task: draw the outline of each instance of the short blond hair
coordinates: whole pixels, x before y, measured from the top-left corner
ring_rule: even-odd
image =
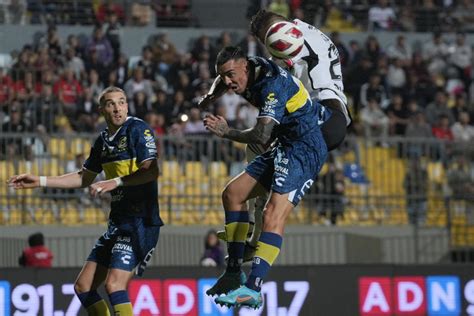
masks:
[[[124,90],[118,87],[114,86],[109,86],[102,91],[98,97],[99,106],[103,106],[104,104],[103,105],[104,100],[104,96],[109,93],[116,92],[120,92],[124,94],[126,97]]]

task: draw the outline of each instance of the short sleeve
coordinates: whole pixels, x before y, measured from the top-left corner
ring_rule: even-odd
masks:
[[[101,136],[99,136],[94,143],[91,149],[89,157],[87,159],[84,164],[84,168],[88,170],[97,173],[103,172],[102,171],[101,156],[103,144],[102,145],[102,140]]]
[[[133,127],[132,131],[132,135],[134,150],[136,154],[136,164],[138,165],[146,160],[153,159],[157,159],[157,149],[155,140],[153,132],[149,126],[145,122],[137,120]]]
[[[285,113],[285,109],[286,99],[285,95],[276,89],[265,89],[260,95],[258,101],[259,106],[260,104],[258,118],[264,117],[268,117],[276,121],[279,125]]]

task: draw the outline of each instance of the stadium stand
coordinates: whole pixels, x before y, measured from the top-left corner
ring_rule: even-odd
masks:
[[[200,96],[207,92],[215,74],[213,65],[216,54],[223,42],[230,40],[232,44],[248,44],[247,39],[232,37],[189,39],[188,51],[178,50],[164,28],[159,29],[160,35],[150,34],[146,49],[136,47],[136,56],[123,56],[111,23],[116,16],[119,22],[118,29],[131,26],[144,28],[148,25],[183,27],[204,24],[193,15],[195,1],[153,1],[151,5],[136,5],[131,1],[49,1],[47,7],[35,1],[18,1],[20,7],[0,6],[0,21],[11,24],[43,24],[46,31],[36,39],[25,39],[23,50],[11,53],[10,60],[0,68],[0,120],[2,127],[0,138],[0,179],[3,183],[10,175],[27,172],[57,175],[77,167],[77,160],[87,157],[94,133],[105,126],[97,112],[96,94],[110,83],[124,88],[128,93],[131,114],[147,120],[159,140],[161,174],[159,187],[160,203],[165,222],[175,225],[207,224],[220,225],[223,219],[220,195],[227,181],[244,167],[244,147],[209,137],[203,130],[196,133],[190,118]],[[345,227],[356,225],[376,226],[380,225],[405,226],[412,224],[431,227],[449,227],[453,246],[474,246],[474,195],[459,195],[452,189],[461,187],[473,193],[474,95],[472,81],[472,42],[467,42],[464,32],[472,32],[472,24],[463,13],[465,4],[451,4],[449,16],[443,9],[446,2],[436,5],[436,14],[395,1],[393,18],[373,15],[377,8],[385,6],[384,1],[343,2],[323,5],[312,1],[289,1],[290,15],[314,23],[327,32],[350,32],[374,30],[364,41],[338,42],[347,95],[351,101],[355,120],[346,143],[333,154],[337,170],[343,173],[344,190],[341,197],[325,191],[334,177],[324,175],[334,172],[326,167],[314,189],[291,217],[290,223],[329,224],[321,212],[322,203],[343,203],[335,224]],[[0,185],[0,225],[48,224],[79,225],[102,224],[106,216],[106,201],[90,201],[80,189],[73,192],[14,192]],[[364,107],[361,92],[374,98],[387,118],[389,135],[366,138],[361,113]],[[243,99],[237,99],[236,106],[230,101],[215,104],[211,110],[229,117],[236,128],[252,127],[251,110]],[[427,43],[396,41],[384,48],[380,43],[386,31],[414,32],[419,30],[439,31]],[[425,192],[409,193],[405,183],[412,159],[417,159],[427,175]],[[58,27],[75,24],[88,25],[98,24],[104,35],[94,40],[92,35],[61,38],[54,32]],[[440,115],[448,115],[452,137],[440,138],[432,136]],[[408,204],[418,199],[427,213],[411,223]],[[100,55],[96,43],[97,39],[111,50],[109,59]],[[372,73],[381,78],[380,87],[371,88],[368,84]],[[402,95],[402,108],[394,105],[393,95]],[[463,156],[466,162],[460,167],[457,156]],[[141,92],[127,88],[141,86]],[[444,32],[460,31],[455,36]],[[381,90],[387,94],[385,99],[380,94]],[[424,178],[415,178],[421,184]]]

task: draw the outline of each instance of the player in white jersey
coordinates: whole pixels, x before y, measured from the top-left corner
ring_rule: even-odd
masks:
[[[300,20],[296,19],[290,22],[295,24],[303,34],[304,40],[304,47],[294,58],[286,60],[280,60],[279,64],[287,67],[297,78],[301,80],[305,87],[310,93],[312,99],[322,105],[318,120],[329,151],[338,147],[344,140],[347,129],[352,120],[348,108],[347,99],[344,93],[344,88],[339,53],[335,45],[328,36],[315,27]],[[249,215],[250,221],[256,223],[249,231],[253,232],[247,243],[244,262],[252,259],[255,247],[260,235],[262,224],[263,207],[268,197],[264,196],[258,198],[249,205]],[[262,10],[252,17],[250,25],[251,33],[264,43],[267,31],[275,24],[289,19],[272,12]],[[201,102],[201,106],[205,107],[224,93],[226,89],[218,77],[208,93]],[[247,161],[251,161],[255,157],[265,152],[267,148],[257,145],[246,147]],[[225,231],[217,234],[225,240]],[[254,203],[254,212],[251,211]]]

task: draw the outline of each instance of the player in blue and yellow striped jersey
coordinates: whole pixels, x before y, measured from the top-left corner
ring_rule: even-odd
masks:
[[[159,215],[157,181],[158,172],[156,143],[151,130],[143,120],[128,116],[128,106],[125,94],[120,88],[108,87],[99,96],[99,109],[107,124],[107,129],[97,138],[81,171],[58,176],[37,176],[26,174],[12,177],[9,181],[10,186],[19,189],[41,187],[70,188],[89,187],[91,195],[95,196],[110,192],[111,196],[111,209],[107,231],[97,241],[75,283],[75,289],[79,299],[90,315],[111,315],[107,305],[103,299],[97,292],[97,288],[105,281],[105,288],[114,309],[114,315],[133,316],[132,308],[126,289],[134,270],[137,275],[142,274],[157,244],[160,228],[163,224]],[[107,180],[93,183],[98,173],[104,171]]]
[[[301,81],[273,62],[265,58],[253,57],[247,58],[239,47],[226,47],[218,54],[216,64],[217,71],[225,87],[241,95],[259,109],[257,124],[252,128],[242,131],[229,128],[223,117],[211,115],[206,116],[204,123],[208,130],[220,137],[247,144],[267,145],[275,139],[276,145],[250,162],[245,171],[230,181],[224,190],[222,197],[225,214],[225,229],[227,238],[229,258],[226,271],[218,280],[214,286],[207,291],[208,295],[228,294],[215,299],[216,303],[231,306],[245,305],[257,308],[262,304],[261,285],[280,251],[286,219],[290,213],[310,187],[325,161],[327,154],[327,147],[316,119],[320,104],[311,100],[308,92]],[[265,207],[263,228],[257,244],[257,248],[248,281],[244,282],[245,276],[241,269],[249,223],[249,218],[246,201],[260,195],[267,190],[271,193]]]

